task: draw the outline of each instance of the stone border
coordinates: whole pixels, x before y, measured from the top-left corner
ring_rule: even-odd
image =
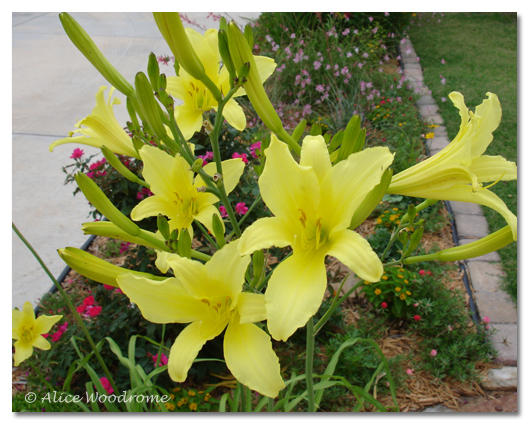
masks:
[[[492,253],[464,261],[464,268],[472,287],[472,294],[480,317],[489,317],[491,326],[497,331],[490,339],[498,353],[497,362],[507,366],[517,366],[517,312],[509,296],[500,288],[504,274],[498,253]],[[421,96],[417,103],[419,113],[427,123],[439,125],[434,131],[434,137],[426,142],[431,155],[435,154],[444,148],[450,143],[442,117],[438,112],[438,107],[423,79],[422,68],[417,59],[417,55],[408,36],[400,47],[403,72],[406,80]],[[481,206],[471,203],[449,201],[450,209],[452,210],[458,244],[461,245],[475,241],[489,234],[489,228]]]

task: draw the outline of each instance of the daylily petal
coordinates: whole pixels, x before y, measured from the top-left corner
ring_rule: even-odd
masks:
[[[312,168],[300,166],[293,158],[287,145],[282,142],[281,143],[273,133],[270,145],[265,151],[266,161],[264,170],[259,180],[262,198],[273,214],[289,222],[298,222],[299,210],[315,211],[320,199],[320,193],[315,190],[319,184],[315,173]]]
[[[138,277],[131,274],[126,274],[121,276],[117,280],[119,285],[122,290],[130,299],[134,303],[139,307],[144,317],[148,320],[154,323],[187,323],[205,318],[207,314],[205,305],[195,298],[189,295],[176,278],[169,278],[160,282]]]
[[[507,160],[501,156],[488,156],[484,155],[476,159],[470,167],[470,171],[477,176],[479,182],[492,182],[498,180],[498,179],[508,181],[517,179],[517,167],[515,163]]]
[[[51,346],[50,342],[45,339],[42,335],[37,335],[33,341],[32,345],[34,346],[32,347],[38,348],[42,350],[48,350],[52,347]]]
[[[171,348],[168,363],[168,371],[172,381],[181,382],[185,381],[189,370],[194,360],[205,343],[220,334],[226,325],[219,329],[219,326],[215,326],[211,321],[197,322],[199,321],[190,324],[180,333]]]
[[[501,121],[502,112],[498,96],[492,93],[487,93],[488,99],[485,99],[482,104],[476,107],[475,112],[476,117],[480,120],[473,135],[473,142],[471,150],[471,157],[476,158],[483,154],[493,139],[492,133],[497,129]]]
[[[321,199],[318,216],[323,217],[326,222],[333,223],[334,228],[341,229],[347,228],[355,211],[370,191],[374,187],[381,181],[381,177],[385,170],[392,164],[393,156],[387,148],[381,147],[375,147],[362,150],[349,156],[347,160],[339,162],[327,173],[321,185]]]
[[[171,217],[175,208],[174,204],[172,204],[169,200],[157,195],[153,195],[144,199],[137,205],[132,210],[130,215],[132,220],[139,221],[147,217],[159,216],[157,215],[160,214]]]
[[[223,115],[229,124],[235,128],[240,131],[244,130],[246,126],[246,119],[245,114],[241,106],[232,98],[226,104],[223,110]]]
[[[379,258],[373,250],[370,245],[362,236],[351,230],[346,229],[337,233],[332,236],[332,244],[328,251],[328,255],[335,257],[359,276],[361,279],[373,282],[379,281],[383,273],[383,266]]]
[[[181,131],[184,138],[188,140],[193,136],[195,132],[200,132],[203,122],[203,111],[187,104],[183,104],[175,107],[175,118],[178,126]]]
[[[195,219],[204,225],[210,233],[214,234],[213,227],[213,215],[217,215],[221,219],[221,223],[224,230],[224,223],[221,216],[219,210],[215,207],[211,205],[204,207],[195,215]]]
[[[255,251],[273,246],[281,248],[290,245],[294,243],[292,229],[280,219],[276,217],[266,217],[256,221],[245,230],[240,240],[239,248],[242,255],[251,254]]]
[[[19,340],[14,343],[15,348],[14,363],[15,366],[19,366],[22,362],[31,357],[33,353],[33,348],[31,344],[29,344],[22,340]]]
[[[254,60],[257,68],[259,77],[262,83],[266,81],[274,71],[277,66],[276,62],[272,58],[261,56],[254,56]],[[240,88],[234,97],[242,96],[247,94],[244,88]]]
[[[322,136],[306,136],[304,139],[301,151],[300,162],[300,166],[311,166],[321,184],[327,173],[331,170],[332,166],[325,140]]]
[[[268,328],[274,339],[286,341],[298,328],[304,326],[307,322],[318,310],[323,298],[326,288],[326,272],[323,256],[311,255],[300,255],[296,253],[279,264],[270,278],[265,296]]]
[[[36,319],[33,330],[37,334],[43,334],[48,333],[51,329],[58,321],[62,319],[63,315],[57,315],[51,316],[41,315]]]
[[[238,245],[239,241],[234,241],[224,246],[219,250],[215,254],[205,265],[207,279],[214,288],[210,288],[210,293],[215,293],[219,287],[223,287],[223,295],[228,295],[232,300],[232,308],[234,307],[238,297],[242,290],[242,287],[245,281],[245,273],[251,259],[250,256],[239,256]]]
[[[503,201],[494,193],[486,189],[481,189],[475,192],[471,191],[471,186],[462,186],[446,190],[434,191],[431,193],[426,193],[426,198],[445,200],[449,200],[474,203],[482,205],[493,209],[503,216],[512,230],[514,239],[517,240],[517,217],[511,212]]]
[[[245,165],[241,158],[235,158],[227,160],[221,162],[224,186],[227,194],[231,193],[235,188],[239,182],[240,178],[243,173]],[[203,170],[212,177],[217,171],[216,165],[214,162],[210,162],[203,167]],[[203,180],[198,174],[195,179],[195,187],[206,186]]]
[[[280,372],[280,367],[278,358],[272,348],[271,338],[262,330],[254,324],[239,324],[235,322],[231,322],[228,326],[224,340],[224,353],[227,366],[237,380],[252,389],[268,397],[274,398],[278,396],[279,391],[285,387]]]
[[[203,264],[198,261],[179,256],[179,254],[169,253],[160,255],[161,265],[168,266],[172,269],[174,274],[178,279],[180,283],[189,295],[199,299],[207,298],[212,295],[208,292],[210,287],[206,282],[207,277]]]
[[[240,324],[259,322],[265,320],[266,320],[265,298],[263,294],[257,294],[244,292],[239,295],[238,304],[238,312],[240,316]]]
[[[96,95],[96,105],[91,114],[76,124],[77,130],[73,131],[88,137],[69,137],[58,140],[51,144],[49,148],[51,152],[58,145],[69,143],[79,143],[99,148],[104,145],[113,152],[139,159],[139,155],[134,148],[130,137],[121,126],[115,117],[112,105],[121,103],[118,98],[111,99],[114,89],[113,87],[109,90],[108,101],[105,101],[104,92],[107,87],[101,86]]]
[[[174,157],[162,150],[151,146],[145,145],[140,149],[140,153],[144,166],[142,173],[145,179],[150,185],[150,190],[156,195],[161,195],[167,197],[172,197],[176,191],[180,197],[188,196],[191,192],[191,186],[193,182],[193,174],[190,170],[189,164],[180,156]]]

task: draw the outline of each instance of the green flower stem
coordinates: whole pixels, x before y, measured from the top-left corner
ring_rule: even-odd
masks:
[[[191,252],[191,257],[203,261],[207,262],[208,261],[211,259],[211,256],[207,254],[192,249]]]
[[[34,365],[32,361],[29,358],[25,360],[25,361],[37,375],[49,391],[53,392],[57,390],[47,381],[38,368]]]
[[[256,198],[252,204],[248,209],[244,216],[240,219],[238,223],[240,227],[241,227],[244,222],[248,217],[252,211],[258,204],[261,200],[261,193],[259,193]],[[234,230],[228,235],[227,240],[229,240],[234,235],[235,231]]]
[[[223,110],[226,103],[240,87],[237,86],[230,90],[227,95],[222,101],[218,103],[218,107],[213,130],[210,134],[210,138],[217,171],[222,177],[222,168],[219,144],[220,131],[224,121]],[[218,186],[221,201],[225,207],[230,221],[237,236],[237,237],[241,237],[241,231],[233,209],[228,199],[224,184]]]
[[[314,350],[314,344],[315,338],[313,317],[311,317],[306,325],[307,334],[306,341],[306,382],[308,398],[308,412],[316,412],[315,403],[315,396],[313,386],[313,372]]]
[[[199,228],[207,240],[213,245],[216,250],[220,249],[219,248],[218,244],[215,242],[209,234],[208,231],[199,221],[195,220],[194,221],[195,223]]]
[[[390,240],[382,254],[379,260],[383,261],[387,254],[390,248],[396,240],[401,230],[407,227],[409,219],[407,214],[405,214],[402,219],[398,227],[392,232]],[[416,213],[417,213],[430,206],[438,202],[438,200],[432,199],[427,199],[415,207]]]
[[[79,324],[98,360],[103,370],[116,394],[119,392],[113,378],[99,352],[84,322],[61,285],[59,284],[46,265],[28,241],[24,237],[17,228],[13,222],[12,227],[15,232],[37,260],[45,272],[52,281],[64,300]]]
[[[162,332],[161,341],[158,352],[157,359],[155,366],[155,370],[158,366],[159,363],[160,365],[162,349],[164,342],[165,335],[166,325],[164,322],[162,325]],[[156,384],[157,379],[159,375],[160,374],[155,375],[153,381],[153,385],[157,385]]]
[[[332,303],[332,304],[322,318],[316,323],[314,330],[314,335],[315,337],[329,319],[339,305],[352,293],[361,285],[363,281],[361,280],[351,288],[340,298],[338,297],[343,286],[346,280],[347,275],[343,280],[339,289]]]

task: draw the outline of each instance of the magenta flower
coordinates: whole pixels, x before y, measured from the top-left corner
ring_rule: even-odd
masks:
[[[249,147],[251,155],[253,158],[257,158],[259,156],[256,154],[256,150],[260,150],[261,148],[261,142],[257,142],[253,144]]]
[[[79,148],[77,148],[72,152],[72,156],[71,154],[70,158],[75,159],[77,159],[83,156],[84,155],[84,151]]]
[[[101,384],[108,394],[112,394],[114,391],[107,377],[101,377],[100,380]]]
[[[155,367],[158,367],[163,366],[168,364],[168,358],[165,353],[161,353],[160,359],[161,360],[157,362],[158,358],[158,354],[157,354],[152,357]]]
[[[119,253],[121,254],[128,250],[128,249],[131,244],[130,242],[125,242],[120,244],[120,249]]]
[[[221,214],[221,217],[225,218],[229,216],[228,215],[225,207],[221,205],[220,207],[219,205],[219,210]]]
[[[237,213],[241,215],[245,215],[248,210],[248,208],[244,202],[239,202],[241,203],[236,204],[236,208],[235,208]]]
[[[102,308],[101,306],[88,306],[86,312],[91,316],[89,317],[94,317],[98,316],[101,312]]]
[[[235,152],[232,156],[233,159],[240,158],[246,164],[248,164],[248,160],[247,155],[246,153],[242,153],[242,154]]]

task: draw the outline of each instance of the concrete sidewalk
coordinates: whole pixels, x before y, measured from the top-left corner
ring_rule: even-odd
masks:
[[[74,46],[64,32],[57,13],[12,13],[12,71],[13,75],[12,124],[12,221],[38,252],[56,278],[66,266],[57,254],[57,249],[68,246],[81,247],[87,238],[80,229],[89,212],[88,203],[81,194],[73,197],[74,185],[63,185],[65,177],[61,167],[74,162],[69,158],[74,148],[79,147],[89,154],[99,151],[86,146],[68,145],[59,146],[51,154],[47,148],[53,141],[67,136],[78,120],[90,114],[95,105],[95,95],[101,85],[110,86]],[[146,71],[149,52],[159,55],[171,53],[159,32],[151,13],[72,13],[73,17],[81,24],[107,58],[130,83],[138,71]],[[33,303],[51,288],[52,283],[20,239],[12,231],[12,307],[21,308],[26,300]],[[187,13],[182,15],[186,25],[202,31],[206,28],[218,27],[218,20],[209,13]],[[260,15],[253,13],[222,13],[225,18],[242,24]],[[113,108],[118,121],[124,125],[128,118],[123,95],[115,93],[123,102]]]

